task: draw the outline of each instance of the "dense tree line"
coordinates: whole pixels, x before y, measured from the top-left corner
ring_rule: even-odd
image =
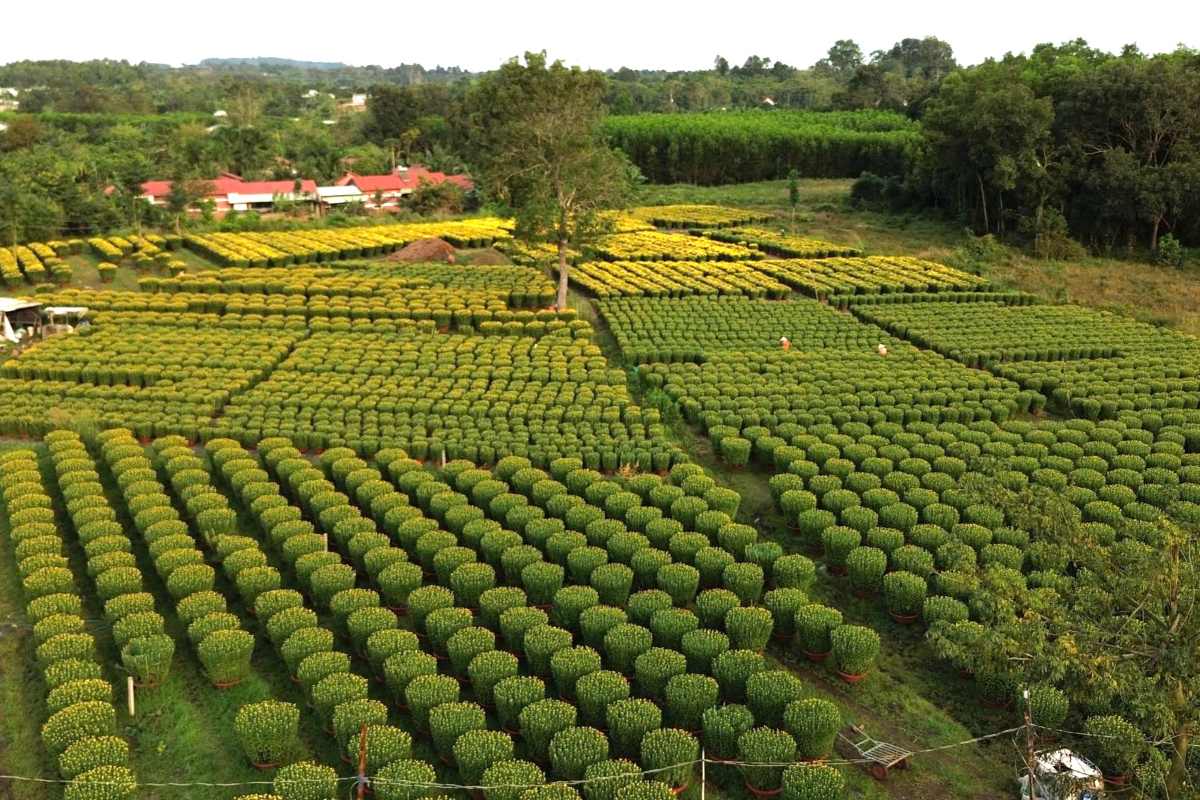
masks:
[[[1011,55],[950,74],[927,102],[922,122],[924,137],[922,156],[915,160],[903,186],[884,187],[898,201],[914,200],[966,216],[979,232],[1023,235],[1051,255],[1071,249],[1067,234],[1094,248],[1111,252],[1146,247],[1158,251],[1164,234],[1189,244],[1200,244],[1200,53],[1182,48],[1171,54],[1147,56],[1132,48],[1110,55],[1076,41],[1059,46],[1041,45],[1028,55]]]

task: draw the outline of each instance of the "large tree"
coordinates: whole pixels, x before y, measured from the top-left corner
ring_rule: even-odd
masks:
[[[481,81],[473,91],[469,103],[475,161],[480,167],[485,188],[493,200],[510,210],[516,220],[515,236],[529,242],[552,242],[557,251],[559,285],[557,307],[566,308],[569,271],[568,250],[584,247],[606,232],[604,210],[624,205],[636,175],[625,156],[609,146],[601,132],[606,86],[603,74],[566,66],[560,61],[548,64],[544,53],[526,53],[524,64],[514,58]]]

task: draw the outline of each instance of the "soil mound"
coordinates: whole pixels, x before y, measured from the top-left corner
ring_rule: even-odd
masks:
[[[410,263],[420,263],[437,262],[454,263],[456,251],[454,247],[441,239],[432,238],[414,241],[389,256],[387,260]]]

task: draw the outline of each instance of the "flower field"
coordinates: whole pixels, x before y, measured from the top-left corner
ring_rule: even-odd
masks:
[[[780,299],[790,293],[788,287],[759,272],[750,264],[719,261],[661,261],[650,263],[639,261],[591,261],[578,264],[572,269],[571,280],[598,298],[621,297],[679,297],[689,295],[739,295]]]
[[[802,259],[861,256],[861,250],[806,237],[791,235],[774,230],[756,227],[735,227],[726,229],[706,230],[703,235],[714,240],[743,245],[752,245],[765,252],[784,257]]]
[[[688,206],[637,215],[656,224],[719,226],[717,238],[651,230],[622,215],[605,259],[581,258],[570,278],[590,295],[575,309],[553,309],[550,271],[528,265],[402,264],[369,258],[399,246],[410,226],[191,237],[220,268],[142,275],[137,292],[52,286],[40,299],[95,309],[91,328],[34,342],[0,364],[0,434],[9,439],[0,455],[0,547],[24,610],[45,765],[70,800],[129,800],[171,777],[144,770],[158,716],[130,718],[119,696],[130,676],[140,699],[173,689],[211,715],[234,777],[220,795],[243,800],[336,800],[355,787],[359,756],[379,800],[416,800],[473,788],[486,800],[696,800],[702,775],[728,797],[835,798],[863,795],[871,779],[833,746],[846,724],[889,725],[919,768],[894,778],[898,790],[919,797],[940,781],[922,757],[965,744],[920,724],[925,714],[966,737],[1023,734],[1024,712],[1115,777],[1146,786],[1161,772],[1178,713],[1151,701],[1159,675],[1081,658],[1076,628],[1099,613],[1134,631],[1155,623],[1141,603],[1122,607],[1097,564],[1145,564],[1170,557],[1200,524],[1200,348],[1192,338],[1105,312],[1041,303],[932,262],[896,257],[762,258],[771,245],[744,236],[756,212]],[[429,224],[478,242],[508,236],[498,219]],[[170,254],[170,241],[103,238],[123,260]],[[1008,780],[1010,740],[971,751]],[[990,709],[979,717],[963,710],[972,697]]]
[[[419,239],[440,238],[457,247],[482,247],[509,236],[507,221],[494,218],[478,218],[454,221],[305,231],[253,233],[221,233],[186,236],[186,247],[223,266],[254,267],[275,267],[378,255],[391,252]]]
[[[634,208],[629,212],[632,217],[646,221],[657,227],[672,228],[713,228],[737,226],[769,219],[769,214],[730,207],[707,205],[669,205]]]
[[[686,261],[742,261],[757,258],[759,254],[743,246],[677,233],[658,231],[637,231],[609,235],[593,245],[592,249],[597,256],[609,261],[663,261],[667,260]]]

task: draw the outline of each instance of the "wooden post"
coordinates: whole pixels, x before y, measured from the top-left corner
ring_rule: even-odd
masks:
[[[705,800],[706,786],[706,757],[704,748],[702,748],[700,761],[701,765],[700,799],[701,800]]]
[[[328,552],[328,534],[324,533],[320,536],[322,537],[323,549],[326,552]]]
[[[135,717],[135,693],[134,678],[131,676],[127,676],[127,699],[128,711],[131,718]]]
[[[365,778],[366,766],[367,726],[363,725],[360,730],[360,735],[358,761],[358,772],[357,795],[358,800],[364,800],[366,788],[366,782]]]

